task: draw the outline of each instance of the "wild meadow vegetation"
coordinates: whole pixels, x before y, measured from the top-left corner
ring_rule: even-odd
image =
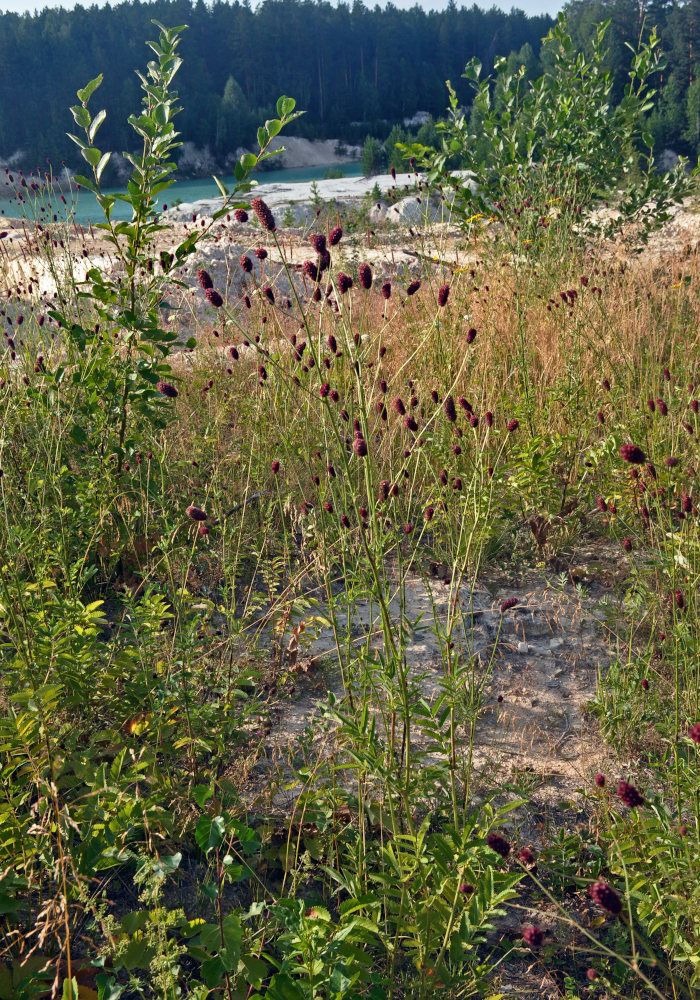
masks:
[[[693,192],[694,175],[656,176],[643,126],[656,62],[654,40],[637,51],[624,102],[614,104],[599,56],[579,57],[561,21],[551,34],[552,74],[528,89],[521,77],[483,86],[471,67],[483,124],[473,200],[443,172],[443,156],[472,142],[455,103],[438,147],[406,151],[425,167],[416,196],[442,206],[448,221],[408,232],[421,274],[379,276],[365,258],[390,232],[349,233],[331,212],[297,238],[305,259],[294,259],[269,207],[251,191],[250,172],[297,111],[288,97],[259,131],[260,155],[244,157],[220,211],[171,247],[160,207],[173,168],[179,29],[161,29],[143,83],[143,108],[129,120],[143,145],[124,195],[132,221],[112,223],[114,196],[101,194],[99,77],[77,93],[74,136],[105,217],[95,231],[111,253],[111,269],[89,262],[83,281],[77,228],[28,220],[20,256],[41,262],[54,287],[46,306],[36,288],[16,285],[6,231],[1,233],[5,348],[0,364],[0,487],[3,503],[0,560],[0,998],[214,997],[281,1000],[518,996],[691,998],[700,996],[700,793],[698,441],[700,430],[698,267],[695,252],[636,253],[675,199]],[[484,732],[509,744],[499,671],[513,653],[511,624],[523,610],[514,582],[524,572],[584,600],[607,650],[586,715],[604,768],[588,763],[544,822],[527,826],[542,775],[478,756]],[[253,219],[257,265],[246,252],[227,294],[202,263],[218,235]],[[197,268],[197,302],[185,339],[170,323],[187,268]],[[586,590],[570,569],[583,548],[615,571]],[[286,735],[283,721],[298,698],[317,705]],[[432,644],[434,663],[415,661],[416,637]],[[477,650],[474,636],[488,618],[490,642]],[[498,598],[483,588],[496,571],[501,582]]]

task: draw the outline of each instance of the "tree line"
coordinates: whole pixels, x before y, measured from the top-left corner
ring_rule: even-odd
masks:
[[[361,2],[332,4],[323,0],[266,0],[254,9],[247,2],[188,0],[136,0],[99,8],[48,9],[32,14],[0,14],[0,50],[3,54],[3,72],[0,76],[0,159],[22,150],[24,167],[44,167],[46,159],[78,165],[77,152],[65,134],[73,126],[68,107],[75,102],[75,91],[100,72],[105,72],[99,98],[109,115],[101,133],[102,147],[120,151],[133,146],[133,133],[126,121],[140,103],[139,84],[134,71],[144,65],[145,40],[155,36],[152,17],[167,25],[188,24],[181,47],[184,64],[177,81],[184,110],[176,121],[184,139],[208,150],[222,167],[239,146],[254,142],[256,125],[273,114],[275,101],[282,92],[293,96],[307,113],[294,127],[298,134],[361,144],[369,134],[384,142],[395,126],[420,109],[439,119],[448,103],[444,80],[450,79],[466,104],[472,92],[461,76],[466,60],[477,55],[488,72],[496,56],[507,54],[514,63],[523,62],[534,79],[541,71],[540,46],[553,21],[547,16],[527,17],[522,11],[450,6],[441,11],[399,10],[393,4],[369,9]],[[659,98],[648,123],[660,146],[695,155],[700,140],[700,0],[573,0],[565,7],[575,42],[585,47],[595,22],[611,17],[609,64],[621,95],[630,56],[624,44],[658,24],[669,67],[659,78]]]

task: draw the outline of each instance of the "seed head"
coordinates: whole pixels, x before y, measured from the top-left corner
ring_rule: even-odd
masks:
[[[622,910],[622,903],[619,896],[612,887],[603,881],[599,881],[592,884],[589,889],[589,894],[596,904],[613,915],[619,915]]]
[[[617,788],[617,795],[623,803],[630,808],[635,808],[644,804],[645,800],[634,786],[626,782],[620,781]]]
[[[274,232],[276,228],[275,220],[272,213],[266,203],[259,196],[251,200],[251,206],[258,218],[263,228],[270,232]]]

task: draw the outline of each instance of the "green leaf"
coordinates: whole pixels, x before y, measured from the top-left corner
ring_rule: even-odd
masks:
[[[101,151],[95,147],[87,147],[82,149],[82,156],[90,165],[96,168],[102,157]]]
[[[223,197],[228,197],[229,192],[224,184],[215,176],[213,176],[214,181],[216,184],[220,192]]]
[[[98,989],[98,1000],[118,1000],[125,988],[117,982],[115,978],[104,973],[96,975],[96,982]]]
[[[213,849],[220,846],[223,841],[225,830],[225,824],[223,816],[220,815],[215,817],[201,816],[197,822],[195,830],[195,838],[198,845],[204,853],[208,853]]]
[[[111,152],[105,152],[102,156],[96,168],[96,175],[98,182],[111,156]]]
[[[203,808],[207,800],[213,795],[210,787],[206,785],[200,784],[193,789],[193,796],[197,804],[201,808]]]
[[[92,80],[83,88],[77,91],[77,97],[83,104],[87,103],[94,92],[101,84],[103,80],[103,74],[100,74]]]
[[[77,981],[74,976],[71,980],[65,979],[63,980],[62,1000],[79,1000],[79,994]]]
[[[269,970],[268,964],[256,956],[252,955],[245,955],[240,959],[245,971],[245,981],[256,989],[261,989],[262,981],[267,977]]]
[[[259,146],[262,148],[268,144],[269,140],[269,136],[265,127],[262,126],[257,129],[257,138]]]
[[[278,119],[275,119],[266,121],[265,126],[270,137],[274,137],[279,134],[282,128],[282,122]]]
[[[91,118],[88,109],[80,105],[74,106],[70,109],[76,123],[82,128],[86,129],[90,126]]]
[[[69,432],[71,439],[80,445],[88,445],[88,437],[84,429],[80,425],[75,423]]]
[[[278,100],[276,106],[276,110],[279,117],[285,117],[289,115],[293,112],[297,102],[293,98],[286,96],[281,96]]]
[[[99,128],[106,118],[106,110],[102,109],[94,118],[88,130],[88,138],[91,144]]]
[[[266,1000],[306,1000],[305,994],[294,982],[289,975],[282,973],[278,973],[272,979],[266,992]]]

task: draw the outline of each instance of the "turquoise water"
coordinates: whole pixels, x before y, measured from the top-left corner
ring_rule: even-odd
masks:
[[[64,191],[66,205],[59,199],[60,192],[52,196],[40,193],[34,201],[23,187],[24,202],[0,199],[0,215],[11,217],[36,216],[42,221],[52,221],[54,213],[60,219],[65,218],[69,209],[74,206],[76,222],[83,224],[100,221],[102,217],[94,197],[90,191]],[[341,170],[346,177],[361,176],[361,164],[351,163],[336,167],[313,167],[267,171],[256,174],[256,179],[260,184],[305,182],[322,179],[327,172]],[[178,200],[187,203],[220,196],[217,186],[211,178],[177,181],[162,193],[163,202],[171,206]],[[117,201],[112,215],[114,219],[129,219],[130,215],[129,207]],[[231,190],[235,184],[234,176],[225,176],[220,179]],[[118,193],[122,188],[106,189],[105,193]]]

